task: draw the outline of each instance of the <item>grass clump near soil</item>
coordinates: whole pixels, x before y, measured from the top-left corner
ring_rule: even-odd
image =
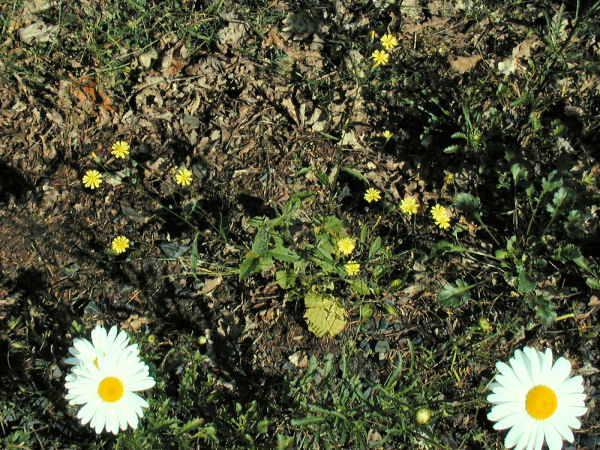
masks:
[[[596,142],[600,87],[598,78],[600,2],[559,3],[433,1],[376,2],[80,1],[68,7],[57,1],[0,1],[0,280],[0,383],[0,423],[3,447],[178,448],[501,448],[506,432],[494,430],[487,400],[497,361],[508,361],[515,350],[527,346],[568,358],[575,374],[583,375],[587,410],[575,435],[576,446],[591,448],[598,443],[598,289],[598,150]],[[138,346],[157,385],[143,394],[149,404],[137,428],[108,436],[81,425],[65,396],[66,359],[74,338],[87,337],[96,324],[123,328]]]

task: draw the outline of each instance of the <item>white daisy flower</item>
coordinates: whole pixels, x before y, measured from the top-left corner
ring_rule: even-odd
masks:
[[[495,422],[494,429],[499,430],[510,429],[505,439],[505,447],[530,450],[541,449],[545,441],[550,450],[561,450],[563,439],[573,443],[574,438],[571,428],[576,429],[581,425],[577,418],[587,412],[584,402],[583,381],[581,376],[570,377],[571,363],[561,356],[553,365],[552,351],[548,348],[544,353],[526,346],[524,349],[515,351],[514,357],[509,360],[509,364],[499,362],[495,365],[500,373],[496,375],[491,387],[492,392],[486,399],[494,405],[488,415],[488,419]]]
[[[104,356],[110,353],[114,353],[126,350],[138,355],[139,351],[137,344],[133,344],[129,345],[129,338],[124,330],[117,334],[117,326],[112,326],[108,333],[102,326],[96,326],[91,333],[92,343],[86,339],[77,338],[73,340],[73,346],[67,350],[74,356],[65,359],[66,364],[77,365],[83,362],[92,362],[97,361],[98,356]]]
[[[89,424],[99,435],[105,427],[107,432],[117,434],[119,429],[124,430],[129,426],[134,429],[138,426],[138,418],[143,416],[142,408],[148,408],[148,403],[135,393],[152,387],[155,383],[154,379],[148,375],[148,367],[133,352],[125,351],[107,353],[106,357],[99,356],[95,363],[86,362],[73,367],[71,373],[67,376],[65,385],[68,391],[66,398],[73,405],[83,405],[76,415],[83,425]]]

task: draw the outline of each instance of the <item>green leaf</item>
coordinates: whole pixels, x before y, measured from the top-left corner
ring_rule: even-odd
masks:
[[[544,296],[532,295],[531,299],[536,308],[536,316],[541,320],[544,325],[548,326],[552,324],[556,319],[557,315],[553,309],[553,305],[550,296]]]
[[[394,279],[391,283],[388,289],[390,293],[395,292],[402,288],[404,283],[402,279]]]
[[[480,201],[472,195],[468,193],[459,193],[454,196],[453,202],[456,207],[460,210],[466,213],[471,215],[479,211],[480,205]]]
[[[552,256],[555,259],[563,263],[565,263],[569,261],[573,261],[582,256],[581,251],[579,247],[573,244],[566,244],[556,249]]]
[[[193,240],[191,253],[190,258],[190,267],[193,275],[197,280],[197,272],[196,274],[198,259],[198,241],[199,233],[196,233]]]
[[[382,242],[381,237],[378,236],[372,243],[369,249],[369,258],[371,258],[377,254],[381,248]]]
[[[178,430],[177,433],[179,435],[195,430],[199,428],[204,424],[204,420],[199,418],[195,418],[189,421]]]
[[[259,228],[253,242],[252,249],[256,254],[261,255],[265,254],[267,252],[268,248],[269,233],[267,229],[263,228]]]
[[[452,306],[457,306],[461,303],[468,301],[470,297],[470,289],[474,286],[469,286],[462,279],[457,279],[455,284],[446,284],[438,294],[438,299],[443,306],[451,307]]]
[[[527,169],[521,164],[520,163],[516,163],[511,166],[511,172],[513,176],[514,182],[517,183],[521,180],[523,180],[527,179],[528,173]]]
[[[294,262],[300,260],[300,256],[293,251],[285,247],[277,247],[270,250],[269,253],[275,260],[282,262]]]
[[[517,291],[522,294],[528,294],[534,291],[536,286],[536,282],[528,275],[526,270],[523,265],[515,265],[518,273],[518,280]]]
[[[359,241],[360,243],[364,243],[366,239],[368,232],[368,228],[366,224],[364,224],[361,228],[360,236]]]
[[[327,216],[322,220],[321,226],[323,230],[334,236],[339,235],[343,230],[343,224],[341,220],[336,217],[332,216]]]
[[[246,257],[240,266],[239,273],[239,279],[240,281],[246,277],[249,274],[256,271],[259,263],[259,258],[255,256],[249,256],[248,253]]]
[[[276,281],[279,286],[283,289],[289,289],[295,286],[296,277],[294,273],[289,271],[284,270],[280,270],[276,272]]]
[[[257,425],[257,429],[258,433],[263,434],[267,433],[268,429],[268,426],[270,422],[268,418],[263,418]]]
[[[368,184],[370,184],[370,180],[360,172],[354,169],[349,168],[345,167],[341,167],[341,169],[349,174],[362,180]]]
[[[365,296],[370,294],[370,289],[368,285],[365,281],[361,280],[351,280],[353,281],[348,281],[348,282],[352,289],[355,293],[361,296]]]
[[[299,170],[295,175],[295,177],[297,177],[305,174],[312,170],[312,166],[308,166],[310,167],[305,167]]]
[[[542,187],[543,193],[551,192],[557,189],[563,185],[563,181],[562,178],[555,179],[559,173],[555,170],[548,174],[548,176],[542,179]]]
[[[314,170],[313,172],[315,175],[326,187],[330,187],[329,179],[327,175],[324,173],[320,171]]]
[[[450,154],[456,153],[456,152],[462,148],[460,145],[450,145],[443,149],[443,153]]]
[[[452,139],[461,139],[468,140],[468,139],[465,133],[461,132],[455,132],[457,133],[453,133],[451,136]]]
[[[294,436],[288,436],[281,434],[277,433],[277,445],[276,450],[289,450],[293,448],[294,440]]]
[[[264,255],[259,258],[258,266],[257,264],[256,271],[263,272],[264,272],[269,270],[273,262],[273,259],[269,256],[264,256]]]
[[[600,279],[594,278],[587,278],[586,281],[586,283],[590,288],[600,290]]]

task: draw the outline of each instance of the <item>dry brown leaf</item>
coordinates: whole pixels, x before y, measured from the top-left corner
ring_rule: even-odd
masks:
[[[206,280],[204,285],[200,292],[200,294],[201,294],[205,295],[210,293],[213,291],[222,283],[223,279],[220,275],[219,277],[211,279]]]
[[[461,74],[463,74],[473,69],[482,58],[482,55],[474,55],[470,56],[461,56],[453,58],[449,55],[448,60],[453,70]]]
[[[153,319],[146,317],[141,317],[137,314],[133,314],[126,320],[126,326],[135,332],[139,332],[142,326],[153,322]]]

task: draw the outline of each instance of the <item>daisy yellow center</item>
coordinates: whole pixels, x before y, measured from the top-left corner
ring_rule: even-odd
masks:
[[[98,387],[98,394],[102,400],[110,403],[115,402],[122,398],[124,391],[124,387],[122,382],[119,378],[115,377],[105,377],[100,383]]]
[[[545,419],[553,415],[557,408],[557,397],[555,392],[550,388],[544,385],[538,385],[529,390],[526,397],[526,409],[530,416],[536,419],[541,420]]]

